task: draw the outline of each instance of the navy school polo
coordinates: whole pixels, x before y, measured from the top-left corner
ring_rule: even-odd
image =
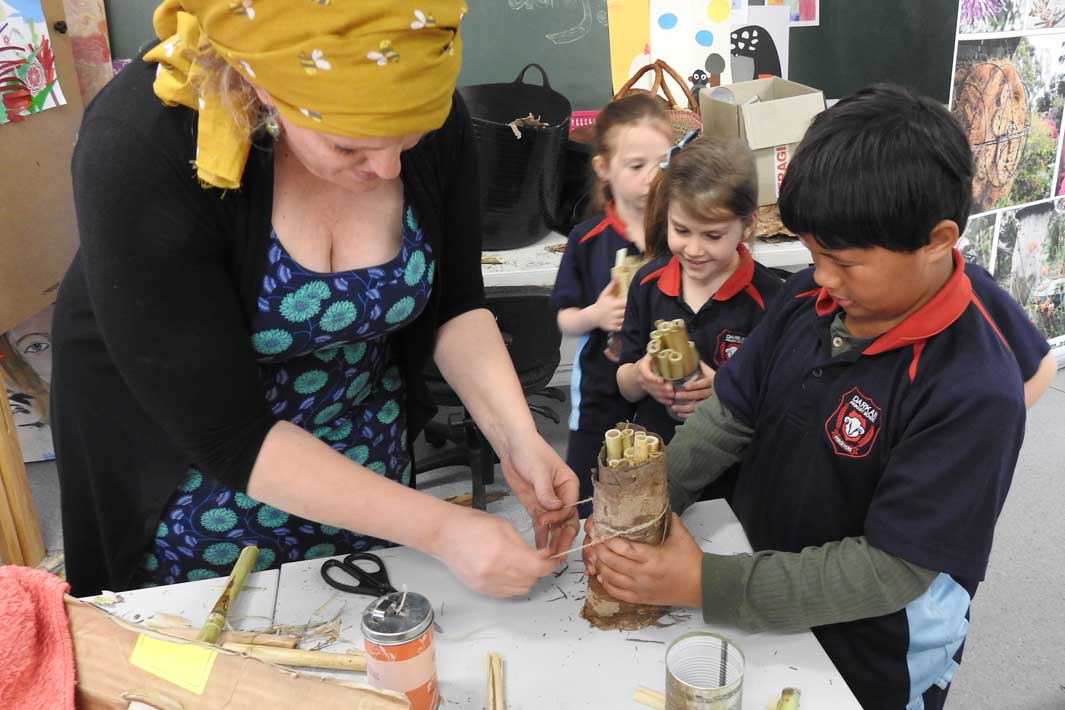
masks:
[[[728,411],[755,430],[736,485],[734,508],[755,550],[796,551],[863,534],[878,549],[939,573],[927,593],[890,615],[815,628],[816,635],[865,709],[921,707],[952,679],[965,637],[970,600],[985,573],[995,524],[1007,493],[1024,434],[1025,412],[1019,368],[999,329],[973,289],[959,253],[954,252],[954,274],[936,296],[913,315],[860,350],[831,357],[830,326],[839,308],[823,289],[817,288],[810,268],[790,279],[761,326],[717,375],[714,389]]]
[[[663,256],[644,266],[634,277],[630,290],[622,336],[621,363],[634,363],[645,355],[648,341],[657,320],[683,319],[702,360],[716,370],[735,354],[762,317],[768,305],[782,287],[782,280],[768,269],[755,262],[746,246],[740,243],[738,250],[741,258],[739,267],[708,301],[695,313],[682,297],[682,267],[675,256]],[[637,402],[635,421],[670,441],[679,422],[670,415],[665,406],[648,396]]]
[[[1043,359],[1050,350],[1049,342],[1038,330],[1015,300],[995,282],[992,276],[981,266],[966,262],[965,271],[971,282],[973,290],[1005,338],[1014,355],[1020,369],[1022,380],[1026,381],[1035,375]]]
[[[604,213],[581,223],[571,231],[560,265],[551,298],[552,305],[559,310],[572,307],[584,308],[593,304],[610,281],[617,250],[626,249],[630,255],[640,256],[638,248],[626,238],[626,227],[618,218],[612,204],[608,204]],[[602,433],[620,421],[632,419],[632,406],[620,394],[616,381],[617,364],[604,355],[609,334],[597,328],[579,337],[572,372],[570,430]]]

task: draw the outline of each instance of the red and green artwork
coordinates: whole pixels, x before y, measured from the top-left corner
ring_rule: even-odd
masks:
[[[54,54],[39,2],[0,0],[0,124],[21,121],[33,114],[65,103],[56,72]]]

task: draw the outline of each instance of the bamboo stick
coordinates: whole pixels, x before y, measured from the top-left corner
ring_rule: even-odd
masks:
[[[226,586],[216,602],[196,639],[211,644],[217,643],[218,638],[224,627],[227,615],[238,597],[248,576],[255,564],[259,550],[257,546],[248,546],[242,549],[230,575]]]
[[[224,646],[231,643],[289,649],[294,649],[298,645],[299,639],[294,636],[280,635],[256,632],[232,631],[226,630],[221,633],[217,643]],[[151,628],[165,634],[185,639],[196,640],[200,630],[190,627],[162,627],[152,626]]]
[[[486,657],[487,675],[487,710],[505,710],[505,704],[503,692],[503,685],[502,662],[501,656],[496,652],[489,652]]]
[[[222,648],[244,654],[261,660],[280,665],[335,670],[366,671],[366,658],[364,654],[356,651],[342,654],[300,649],[293,649],[238,643],[224,643]]]
[[[626,428],[622,430],[623,437],[625,444],[625,450],[632,448],[634,444],[634,430],[630,428]]]
[[[660,453],[661,440],[656,436],[648,436],[647,440],[648,442],[648,446],[649,454],[653,455],[659,453]]]
[[[667,321],[662,319],[655,320],[655,329],[662,330],[666,328],[670,325],[671,321]]]
[[[637,440],[634,449],[634,462],[638,464],[648,460],[649,456],[649,452],[647,438],[646,437]]]
[[[619,457],[619,459],[612,459],[608,460],[608,467],[613,468],[618,468],[622,466],[622,461]]]
[[[682,379],[686,374],[683,368],[683,357],[679,351],[671,350],[668,357],[670,364],[671,372],[674,376],[670,379]]]
[[[667,350],[660,351],[657,355],[657,370],[662,377],[668,380],[676,379],[671,375],[672,371],[669,361],[669,353],[673,351]]]
[[[619,459],[623,457],[624,445],[621,431],[615,428],[606,431],[605,436],[605,441],[606,455],[607,459]]]
[[[698,353],[694,341],[688,341],[687,346],[681,351],[683,359],[682,363],[685,377],[698,369]]]
[[[665,694],[644,687],[638,687],[633,696],[634,702],[656,710],[665,710]]]

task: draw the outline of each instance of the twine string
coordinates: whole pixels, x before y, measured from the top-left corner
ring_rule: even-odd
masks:
[[[565,556],[602,542],[618,537],[632,534],[654,526],[667,515],[670,510],[668,503],[657,516],[648,522],[623,530],[618,531],[602,523],[597,524],[597,528],[600,527],[610,531],[609,535],[595,538],[590,542],[553,555],[548,559],[554,559]]]

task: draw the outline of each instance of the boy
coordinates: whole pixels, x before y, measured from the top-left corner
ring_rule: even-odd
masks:
[[[994,526],[1009,487],[1024,431],[1025,404],[1018,365],[972,285],[954,245],[967,220],[971,202],[972,158],[964,134],[944,107],[896,87],[879,86],[858,92],[815,119],[788,170],[780,196],[781,217],[811,251],[815,267],[793,277],[742,349],[716,374],[715,391],[678,430],[669,450],[670,493],[674,510],[681,512],[701,489],[735,461],[744,461],[732,504],[755,551],[754,555],[703,555],[676,516],[667,542],[658,549],[614,539],[590,549],[589,567],[610,593],[625,601],[702,606],[705,621],[753,630],[811,628],[865,709],[941,709],[963,649],[970,601],[985,572]]]

